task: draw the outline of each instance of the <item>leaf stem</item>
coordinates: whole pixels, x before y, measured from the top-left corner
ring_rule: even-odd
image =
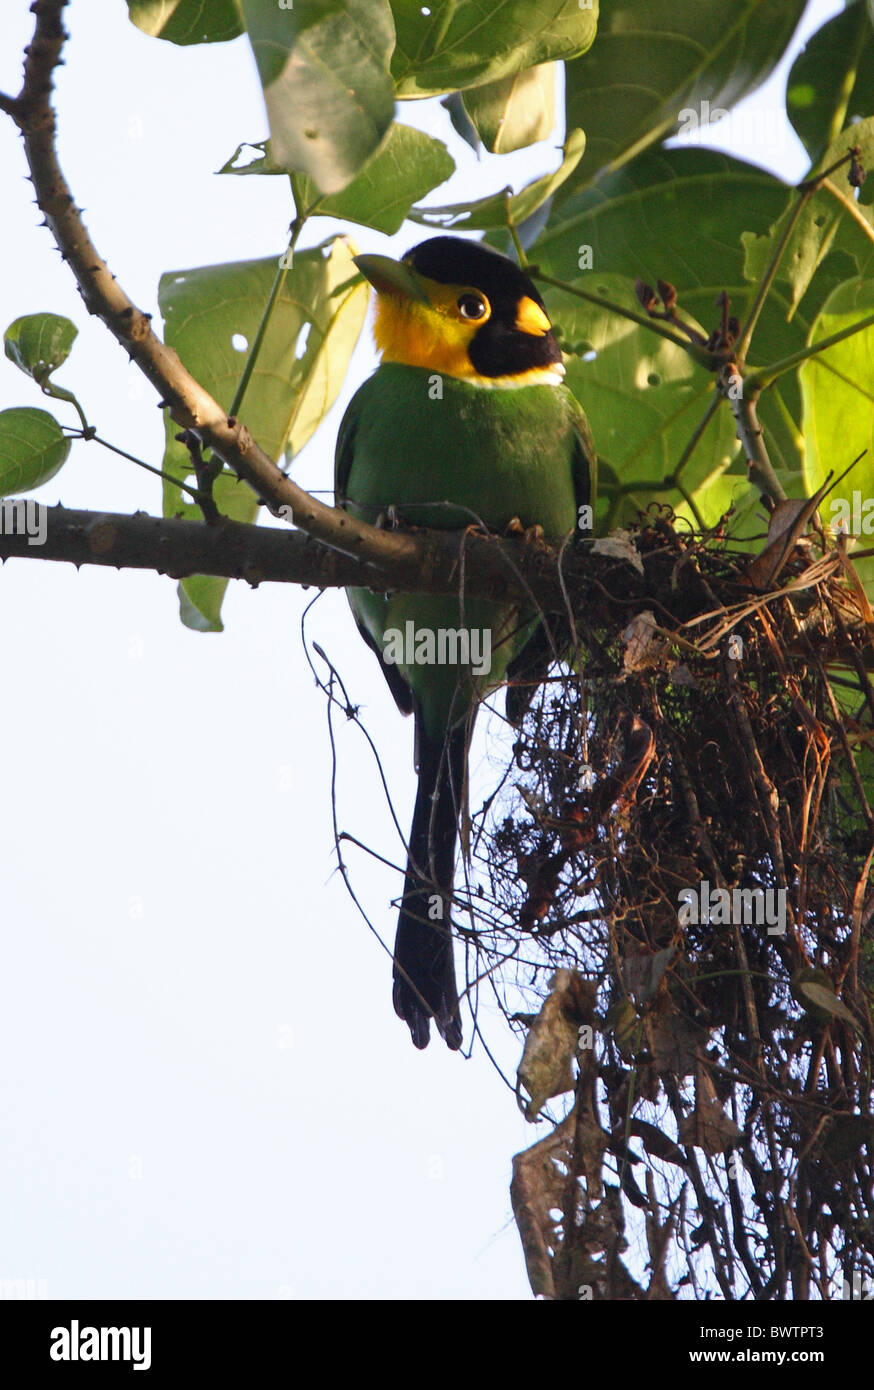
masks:
[[[193,500],[197,503],[199,490],[159,468],[131,454],[95,433],[91,433],[90,429],[82,431],[70,431],[70,438],[81,438],[87,441],[92,439],[109,450],[170,483],[191,496]]]
[[[764,388],[769,386],[779,377],[805,361],[825,351],[857,333],[874,326],[874,313],[865,318],[778,361],[770,366],[762,368],[748,374],[745,380],[744,391],[757,394]]]
[[[721,358],[673,332],[663,324],[644,315],[605,298],[580,289],[573,285],[555,278],[533,266],[528,270],[531,277],[615,314],[652,331],[691,355],[697,363],[712,371],[721,363]]]
[[[321,201],[321,197],[317,197],[309,207],[295,217],[291,225],[291,235],[286,252],[280,259],[276,274],[251,348],[237,387],[228,414],[232,419],[238,416],[265,337],[273,311],[284,284],[285,278],[292,264],[294,250],[306,220],[311,216]]]

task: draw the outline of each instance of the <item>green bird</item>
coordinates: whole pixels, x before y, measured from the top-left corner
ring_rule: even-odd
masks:
[[[500,532],[517,520],[526,528],[539,525],[553,543],[576,531],[580,507],[592,501],[594,454],[585,414],[564,382],[563,358],[542,300],[530,278],[512,261],[477,242],[441,235],[417,245],[398,262],[378,254],[355,257],[357,266],[376,291],[375,341],[382,361],[348,406],[337,440],[335,476],[336,503],[371,524],[387,516],[415,526],[459,530],[475,524]],[[394,954],[393,1003],[419,1049],[428,1045],[431,1018],[451,1050],[463,1043],[450,919],[459,818],[464,796],[468,747],[477,705],[496,686],[532,676],[544,663],[538,616],[515,605],[466,596],[386,595],[355,587],[347,591],[358,629],[377,656],[399,709],[415,715],[417,791]],[[526,706],[521,684],[507,686],[507,716],[517,724]]]

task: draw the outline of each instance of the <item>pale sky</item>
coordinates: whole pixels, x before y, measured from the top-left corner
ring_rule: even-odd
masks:
[[[230,587],[223,635],[197,635],[179,624],[174,582],[153,575],[14,560],[0,570],[5,665],[0,721],[4,736],[0,838],[3,885],[3,967],[0,982],[0,1280],[34,1279],[51,1298],[524,1298],[530,1295],[509,1203],[510,1157],[548,1132],[526,1123],[482,1048],[468,1062],[436,1040],[420,1055],[391,1008],[390,958],[364,924],[334,869],[326,711],[301,650],[300,615],[312,596],[290,586]],[[127,22],[125,5],[72,2],[66,23],[72,35],[58,80],[61,161],[97,246],[136,303],[155,314],[161,272],[282,252],[291,209],[285,180],[213,176],[240,142],[266,136],[262,100],[246,41],[185,50],[147,38]],[[76,391],[102,435],[157,464],[164,440],[154,394],[100,323],[90,319],[30,200],[20,143],[8,118],[0,116],[0,182],[5,190],[0,329],[22,314],[50,310],[76,321],[81,334],[57,381]],[[308,634],[326,649],[364,711],[405,828],[413,806],[412,725],[397,713],[374,659],[357,638],[343,594],[326,593],[308,618]],[[44,502],[119,511],[161,510],[158,480],[93,444],[77,444],[62,472],[37,494]],[[340,728],[339,824],[398,864],[402,856],[372,761],[355,729]],[[802,149],[780,117],[786,64],[740,119],[705,138],[798,179],[807,169]],[[523,183],[557,161],[549,147],[477,163],[473,153],[433,201],[452,201]],[[342,398],[292,472],[305,487],[329,488],[335,432],[347,400],[375,364],[368,333],[357,348]],[[354,887],[387,945],[393,940],[399,877],[349,850]],[[5,0],[0,87],[18,91],[21,50],[33,28],[27,0]],[[44,406],[66,424],[74,420],[0,357],[0,406]],[[500,1065],[513,1076],[520,1050],[486,996],[478,1020]],[[427,233],[410,223],[394,240],[356,227],[358,249],[399,253]],[[448,140],[448,121],[434,103],[404,104],[400,117]],[[841,5],[818,0],[805,18],[805,38]],[[308,243],[326,236],[332,225],[320,219]]]

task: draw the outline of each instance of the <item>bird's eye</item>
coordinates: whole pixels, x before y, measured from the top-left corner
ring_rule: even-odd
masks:
[[[462,318],[473,321],[483,318],[486,313],[486,303],[479,295],[472,293],[465,293],[459,297],[457,302],[459,311]]]

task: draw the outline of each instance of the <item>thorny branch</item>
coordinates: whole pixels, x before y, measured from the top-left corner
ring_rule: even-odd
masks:
[[[434,548],[424,537],[370,526],[341,509],[325,505],[289,479],[260,448],[242,421],[225,413],[209,393],[191,376],[176,354],[152,330],[149,316],[133,303],[94,246],[59,163],[55,146],[56,118],[51,102],[54,69],[59,65],[66,37],[61,18],[68,0],[36,0],[30,8],[36,17],[34,36],[26,51],[22,89],[17,97],[0,94],[0,108],[12,117],[21,132],[37,203],[64,259],[73,271],[88,312],[100,317],[159,393],[161,403],[185,432],[189,431],[248,484],[273,513],[288,519],[311,540],[358,561],[354,578],[347,568],[343,582],[395,588],[417,585],[425,593],[435,583],[439,592],[453,589],[449,575],[465,542],[463,538],[438,538]],[[256,572],[269,568],[275,542],[259,533],[245,541]],[[164,540],[167,533],[141,525],[136,567],[145,567],[147,536]],[[320,572],[331,572],[331,561],[310,551],[313,573],[295,581],[321,583]],[[52,534],[64,551],[77,520],[61,517]],[[0,556],[35,553],[16,546],[17,537],[3,536]],[[468,552],[465,575],[471,592],[476,592],[476,565]],[[72,559],[49,544],[40,550],[40,558]],[[209,572],[179,559],[173,573]],[[98,561],[93,553],[80,553],[78,562],[127,563],[118,559]],[[152,569],[166,570],[161,551],[154,551]],[[182,535],[174,531],[173,544]],[[505,569],[504,584],[511,582]]]

